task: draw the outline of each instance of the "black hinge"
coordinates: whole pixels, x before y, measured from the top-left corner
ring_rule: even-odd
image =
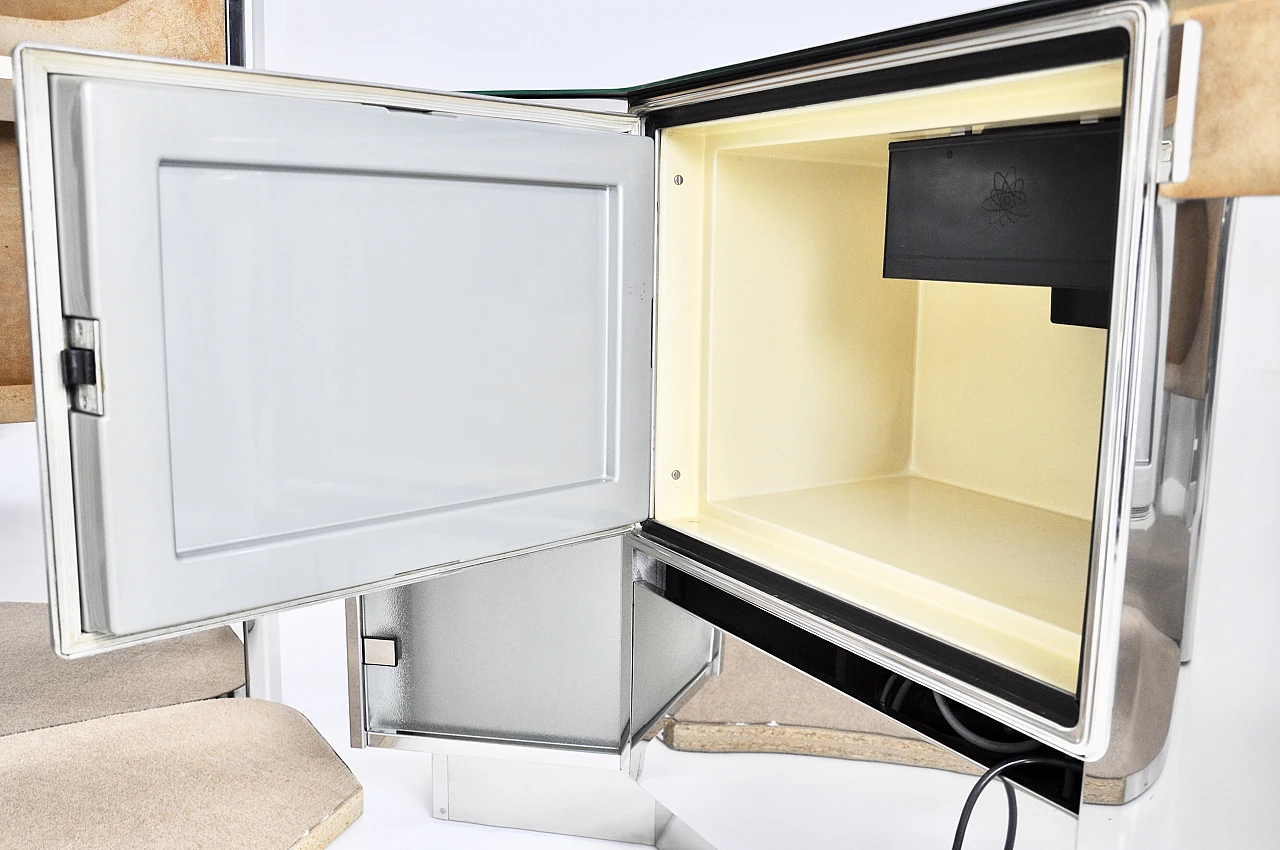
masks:
[[[61,352],[61,362],[63,382],[70,394],[70,407],[76,411],[100,416],[104,414],[101,362],[99,352],[98,321],[91,319],[69,317],[65,319],[67,348]]]
[[[69,388],[81,385],[96,385],[97,381],[95,353],[91,350],[75,348],[65,350],[61,353],[63,380],[64,384]]]

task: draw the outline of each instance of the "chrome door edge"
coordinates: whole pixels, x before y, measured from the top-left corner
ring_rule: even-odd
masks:
[[[1033,713],[917,661],[909,656],[886,648],[874,641],[835,625],[822,618],[669,549],[639,533],[632,533],[629,541],[634,548],[673,568],[702,580],[788,623],[961,703],[1051,747],[1076,755],[1081,748],[1070,736],[1072,729],[1054,724]]]
[[[345,621],[346,667],[348,687],[348,715],[351,747],[356,749],[365,748],[366,742],[364,705],[365,701],[363,666],[363,619],[360,596],[350,596],[345,601]]]
[[[842,690],[783,659],[757,646],[748,639],[736,633],[732,627],[723,628],[715,625],[704,619],[698,614],[688,611],[682,611],[685,615],[705,623],[716,631],[717,655],[715,663],[720,663],[719,648],[725,634],[749,646],[751,650],[767,656],[771,661],[805,677],[825,690],[843,700],[847,700],[862,705],[867,705],[856,697]],[[971,755],[958,751],[944,742],[933,737],[927,732],[903,722],[901,718],[879,712],[883,718],[902,730],[903,737],[918,738],[979,768],[985,770],[989,765],[973,759]],[[656,719],[658,722],[674,714],[693,694],[689,689],[695,685],[699,686],[707,679],[720,673],[709,670],[704,671],[673,699]],[[643,545],[636,546],[646,557],[653,558],[665,563],[669,555],[672,559],[684,557],[646,539]],[[1056,800],[1018,782],[1018,787],[1024,792],[1064,813],[1075,817],[1079,813],[1064,805],[1061,800]],[[645,581],[634,582],[642,591],[662,596],[661,589]],[[727,587],[720,588],[752,604],[756,604],[754,600],[737,594]],[[694,574],[692,568],[686,571],[683,566],[667,565],[684,572]],[[644,770],[642,764],[633,763],[632,768],[635,772]],[[869,658],[874,662],[891,669],[889,665],[876,658]],[[863,655],[853,648],[841,645],[841,647],[857,654]],[[716,572],[729,583],[737,581]],[[745,585],[741,585],[758,594],[762,592]],[[691,564],[697,564],[685,558]],[[829,639],[824,635],[818,636]],[[642,762],[643,758],[635,761]]]
[[[427,89],[402,88],[175,59],[147,57],[104,51],[25,42],[14,49],[15,77],[20,64],[27,75],[63,74],[185,86],[190,87],[351,103],[417,111],[439,112],[476,117],[505,118],[624,133],[634,132],[638,119],[630,114],[547,104],[480,94],[466,94]]]
[[[1092,9],[1066,13],[1015,24],[1010,24],[973,34],[949,37],[926,42],[912,48],[889,48],[860,55],[856,58],[830,61],[779,73],[767,74],[651,98],[634,104],[631,111],[639,115],[721,99],[899,67],[980,52],[1124,26],[1133,34],[1133,29],[1115,18],[1132,16],[1144,18],[1157,8],[1155,3],[1142,0],[1126,0]]]
[[[634,695],[631,703],[630,720],[624,739],[632,750],[638,748],[665,716],[673,714],[686,704],[699,690],[705,682],[719,674],[722,661],[722,643],[721,630],[716,629],[712,649],[712,653],[705,666],[675,692],[673,696],[652,717],[640,718],[635,717],[635,704]],[[662,594],[661,590],[642,580],[635,580],[633,584],[633,593],[640,592],[652,594],[661,598]],[[634,554],[635,537],[627,539],[627,544],[633,549],[629,554]],[[635,762],[630,762],[627,767],[636,767]],[[636,722],[645,724],[637,728]]]
[[[530,554],[618,536],[629,530],[630,526],[623,526],[559,541],[463,562],[454,562],[432,566],[399,574],[391,578],[354,587],[317,594],[234,614],[187,623],[171,628],[153,630],[125,636],[116,637],[80,632],[72,652],[57,651],[64,657],[81,657],[143,643],[156,638],[189,633],[213,626],[252,618],[271,613],[388,589],[424,580],[450,575],[476,566]]]
[[[225,0],[225,36],[227,65],[255,69],[263,68],[264,56],[264,25],[262,0]]]

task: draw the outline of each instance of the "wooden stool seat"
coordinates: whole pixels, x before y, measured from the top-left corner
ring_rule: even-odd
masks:
[[[5,847],[15,850],[62,850],[75,847],[115,850],[318,850],[325,847],[363,812],[362,787],[309,721],[296,711],[280,704],[248,699],[216,699],[110,716],[0,738],[0,832]]]
[[[59,659],[51,649],[49,608],[43,603],[0,603],[0,736],[83,721],[104,716],[217,697],[231,692],[245,684],[243,645],[232,630],[225,627],[74,660]]]

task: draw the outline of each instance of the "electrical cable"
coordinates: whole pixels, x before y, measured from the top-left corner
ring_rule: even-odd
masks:
[[[952,730],[964,740],[974,746],[995,753],[1012,755],[1031,752],[1040,746],[1037,741],[1031,740],[1012,742],[1003,742],[988,738],[973,731],[957,717],[949,700],[937,692],[933,692],[934,701],[943,717]],[[882,711],[899,711],[913,683],[897,674],[891,674],[879,692],[879,705]],[[891,704],[888,698],[896,685],[897,689]]]
[[[1003,742],[990,739],[974,732],[961,722],[952,709],[950,701],[936,691],[933,698],[944,719],[956,734],[972,745],[992,752],[1006,754],[1017,754],[1031,752],[1040,746],[1038,742],[1032,740],[1013,742]]]
[[[983,790],[994,780],[1000,779],[1005,786],[1009,813],[1004,850],[1013,850],[1016,837],[1017,813],[1016,798],[1012,784],[1001,775],[1010,768],[1028,765],[1041,765],[1062,767],[1070,771],[1079,769],[1078,765],[1065,760],[1043,757],[1016,756],[996,764],[980,777],[970,792],[963,807],[951,850],[962,850],[967,828],[974,809]]]
[[[1014,767],[1033,764],[1059,766],[1069,771],[1078,769],[1078,765],[1061,759],[1020,755],[1040,747],[1039,743],[1033,740],[1010,742],[997,741],[974,732],[957,717],[949,700],[937,692],[933,692],[935,703],[944,719],[954,732],[971,745],[989,752],[1013,755],[992,767],[977,781],[966,799],[953,841],[952,850],[962,850],[969,822],[981,794],[990,783],[998,778],[1005,789],[1008,811],[1004,850],[1014,850],[1017,835],[1018,809],[1014,784],[1001,774]],[[895,673],[890,675],[880,689],[878,702],[882,711],[899,711],[914,682]]]
[[[1006,794],[1008,812],[1005,842],[1003,850],[1014,850],[1016,840],[1018,819],[1018,809],[1015,788],[1012,782],[1002,777],[1000,781],[1004,787]],[[960,839],[963,843],[963,834]]]
[[[904,678],[895,695],[891,705],[893,711],[899,711],[903,703],[907,693],[912,687],[914,683],[910,680]]]
[[[891,673],[882,688],[879,695],[879,706],[882,711],[888,711],[887,704],[888,694],[895,682],[902,678],[896,673]]]

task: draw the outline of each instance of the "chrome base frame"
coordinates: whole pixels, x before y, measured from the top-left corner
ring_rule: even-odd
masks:
[[[440,754],[432,754],[432,815],[440,819],[632,843],[670,850],[711,850],[715,849],[638,785],[626,773],[557,764],[547,764]]]

